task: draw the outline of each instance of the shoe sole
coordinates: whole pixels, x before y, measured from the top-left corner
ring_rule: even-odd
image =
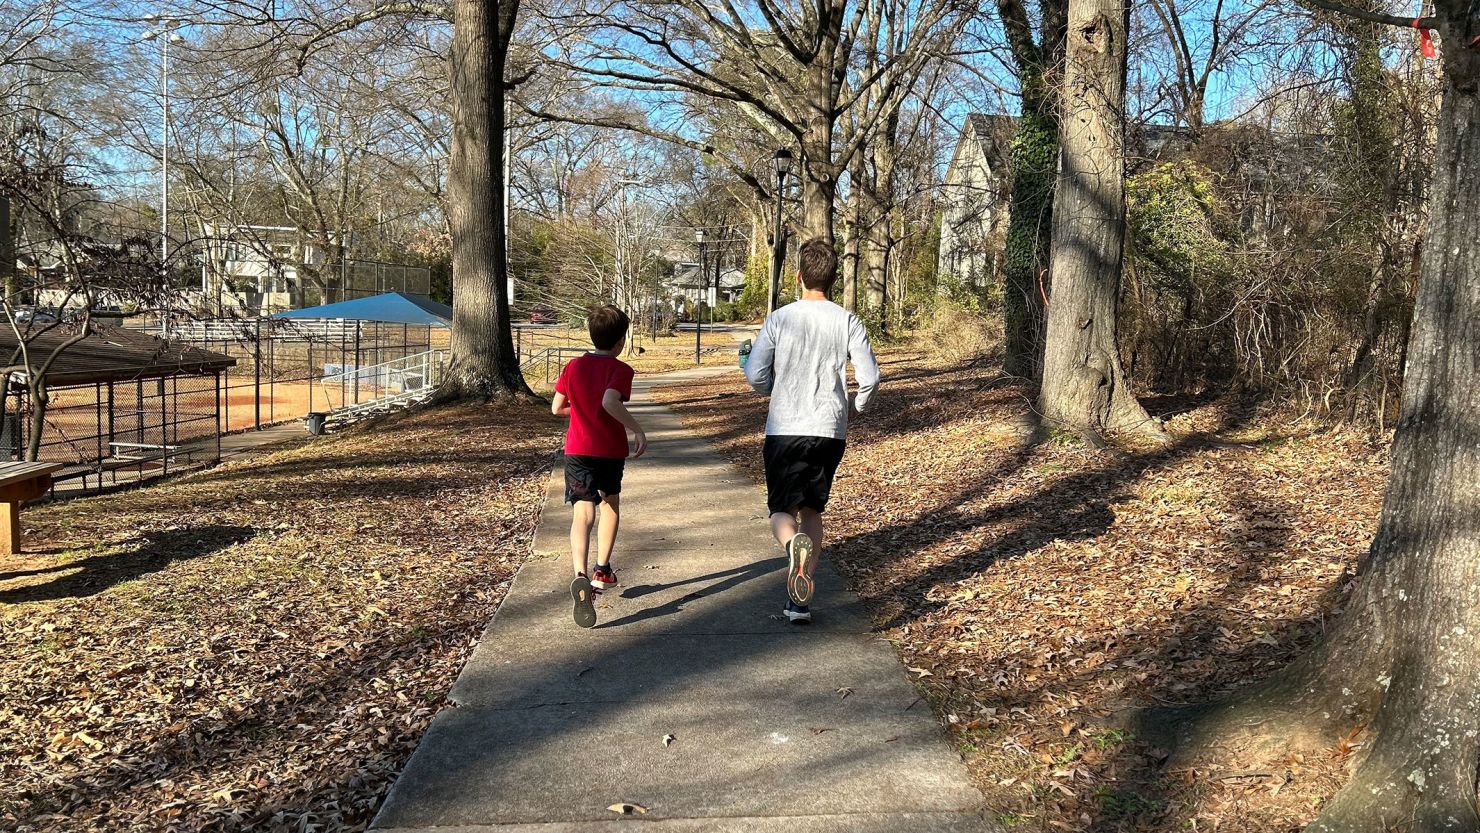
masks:
[[[783,613],[791,624],[802,625],[810,624],[812,621],[811,613],[799,614],[792,611],[783,609]]]
[[[594,579],[590,581],[591,586],[598,592],[603,592],[617,586],[618,582],[614,581],[608,582]]]
[[[799,533],[791,539],[786,549],[789,557],[787,581],[788,596],[797,606],[809,606],[814,590],[814,582],[808,575],[814,567],[815,547],[811,538],[804,533]]]
[[[571,593],[574,604],[573,617],[578,626],[588,629],[595,626],[597,619],[594,603],[595,590],[591,582],[585,577],[577,576],[571,584]]]

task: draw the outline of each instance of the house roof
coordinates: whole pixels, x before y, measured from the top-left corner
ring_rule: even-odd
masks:
[[[1007,159],[1011,141],[1017,129],[1017,117],[999,114],[972,113],[966,118],[970,136],[993,168],[1001,167]]]
[[[235,358],[178,343],[169,343],[144,333],[119,327],[94,324],[91,333],[77,343],[66,347],[54,360],[46,375],[48,385],[55,386],[117,382],[182,375],[202,375],[222,371],[237,364]],[[79,330],[76,324],[34,325],[36,335],[28,334],[26,349],[31,367],[38,368],[57,349],[76,336]],[[8,364],[22,364],[19,340],[11,326],[0,327],[0,347]]]
[[[389,293],[302,309],[276,313],[272,318],[289,319],[336,319],[447,327],[452,326],[452,308],[424,296],[397,292]]]

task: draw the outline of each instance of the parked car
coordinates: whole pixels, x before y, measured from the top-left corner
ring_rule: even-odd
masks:
[[[39,309],[23,307],[16,310],[13,315],[15,322],[19,324],[49,324],[58,322],[58,316],[52,311],[45,309]]]

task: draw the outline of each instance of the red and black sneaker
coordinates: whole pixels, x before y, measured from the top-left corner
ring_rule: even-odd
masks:
[[[599,592],[615,587],[619,583],[616,577],[614,570],[608,565],[597,565],[593,571],[590,583],[595,590]]]

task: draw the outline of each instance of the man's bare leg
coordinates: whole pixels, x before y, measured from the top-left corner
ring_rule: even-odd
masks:
[[[586,574],[591,527],[596,520],[596,507],[593,502],[583,500],[573,503],[572,521],[570,531],[570,542],[574,572],[578,574]]]
[[[782,512],[772,513],[770,520],[773,536],[784,547],[799,532],[805,532],[812,540],[816,551],[820,554],[822,546],[824,527],[821,513],[802,507],[796,514]],[[807,574],[810,579],[815,573],[817,558],[813,558],[807,565]]]
[[[814,574],[822,552],[824,528],[822,514],[812,509],[804,508],[799,511],[800,525],[800,531],[808,535],[812,540],[816,557],[810,559],[806,566],[808,578],[812,578]]]
[[[799,530],[797,519],[793,513],[785,512],[775,512],[770,517],[770,523],[775,539],[784,547]]]

